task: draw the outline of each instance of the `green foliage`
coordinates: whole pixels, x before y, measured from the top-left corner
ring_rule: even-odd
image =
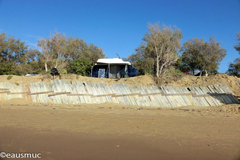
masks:
[[[237,58],[234,62],[233,64],[232,61],[229,65],[229,68],[226,73],[229,75],[237,76],[240,77],[240,58]]]
[[[230,75],[236,76],[240,77],[240,58],[237,58],[233,63],[231,62],[230,61],[229,68],[226,73]],[[237,45],[233,47],[239,52],[240,55],[240,43]],[[237,33],[237,36],[239,43],[240,41],[240,33]]]
[[[212,76],[220,73],[216,70],[212,71],[207,75]]]
[[[182,53],[183,68],[190,68],[194,75],[195,70],[197,70],[197,69],[201,71],[205,70],[206,71],[213,71],[219,68],[217,67],[226,55],[226,51],[223,47],[222,49],[221,46],[219,42],[216,42],[216,40],[213,35],[209,40],[208,42],[204,42],[204,39],[199,40],[201,39],[195,38],[196,39],[191,39],[183,44],[183,49],[182,47],[183,55]]]
[[[154,65],[154,58],[150,56],[148,51],[146,50],[146,46],[142,44],[137,48],[135,50],[135,54],[130,55],[126,60],[124,57],[123,61],[124,60],[131,62],[133,65],[138,71],[138,75],[153,74],[154,74],[154,69],[153,71]]]
[[[235,34],[237,35],[237,40],[238,38],[239,44],[237,46],[236,44],[234,48],[239,52],[240,55],[240,33]]]
[[[7,80],[9,80],[14,76],[9,76],[8,75]]]
[[[36,49],[28,47],[25,42],[13,36],[8,36],[4,33],[0,33],[0,63],[7,63],[11,65],[1,64],[3,65],[0,69],[0,74],[8,74],[23,75],[29,73],[33,73],[40,74],[38,73],[47,74],[41,72],[44,70],[48,70],[54,67],[58,68],[60,70],[65,69],[62,74],[67,74],[66,70],[68,62],[76,59],[83,58],[89,61],[94,62],[101,58],[105,57],[103,49],[98,47],[93,44],[88,44],[82,39],[70,37],[67,38],[64,34],[56,32],[49,38],[38,39],[38,45],[41,49],[41,52]],[[89,72],[86,73],[89,74]]]
[[[17,73],[13,65],[10,64],[5,62],[1,62],[3,63],[0,63],[0,75],[13,75],[17,74]]]
[[[58,73],[63,74],[67,74],[67,70],[63,69],[58,71],[60,72]]]
[[[175,63],[175,68],[179,70],[181,70],[183,66],[182,62],[182,58],[180,56],[177,60],[176,65]]]
[[[72,61],[70,61],[68,65],[69,71],[69,73],[77,74],[79,75],[86,76],[90,76],[91,74],[91,64],[92,64],[90,60],[87,60],[83,58],[79,59],[76,59]]]
[[[5,33],[1,33],[0,36],[0,62],[7,62],[13,65],[23,63],[25,63],[28,58],[25,53],[26,53],[28,46],[25,45],[25,42],[20,40],[21,39],[14,38],[14,36],[6,36],[6,34]]]
[[[183,73],[183,72],[178,69],[170,69],[166,71],[166,74],[167,76],[180,77],[186,74]]]
[[[65,34],[59,33],[57,31],[49,38],[38,39],[38,46],[41,47],[42,52],[43,52],[39,57],[42,62],[46,63],[46,68],[48,68],[50,62],[54,62],[54,67],[58,68],[59,69],[63,69],[67,66],[69,61],[77,59],[82,58],[86,59],[92,62],[96,62],[99,58],[103,58],[105,56],[103,53],[103,49],[98,47],[93,44],[89,44],[89,45],[82,39],[70,37],[66,38]]]

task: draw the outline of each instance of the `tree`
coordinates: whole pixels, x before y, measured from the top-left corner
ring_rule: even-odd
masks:
[[[39,61],[38,58],[41,53],[39,50],[32,48],[28,48],[28,49],[25,53],[25,54],[27,58],[26,59],[26,63],[34,62],[35,61]]]
[[[67,62],[70,58],[69,54],[67,54],[67,43],[65,35],[57,32],[56,30],[55,33],[52,37],[50,34],[50,38],[43,38],[38,40],[38,46],[41,47],[43,54],[40,55],[40,59],[45,62],[45,70],[48,71],[48,67],[47,65],[49,62],[54,60],[55,66],[53,67],[58,68],[59,68],[59,65],[62,65],[64,68]]]
[[[183,71],[182,68],[183,70],[182,66],[183,68],[182,59],[179,55],[176,63],[175,66],[176,69]]]
[[[105,56],[103,50],[103,49],[98,47],[93,44],[90,44],[89,46],[89,50],[85,56],[84,58],[85,58],[91,61],[91,62],[95,62],[100,58],[104,58]]]
[[[201,48],[200,46],[204,43],[203,40],[204,39],[200,40],[198,38],[192,39],[191,39],[183,44],[183,49],[182,47],[183,55],[182,53],[183,68],[190,68],[194,76],[195,74],[195,70],[199,68],[200,68],[200,62],[201,60],[199,55],[200,53],[199,48]]]
[[[238,39],[239,43],[237,46],[236,44],[234,48],[239,52],[240,55],[240,33],[238,33],[236,34]]]
[[[33,49],[24,44],[26,43],[17,38],[14,38],[14,36],[8,36],[4,33],[0,33],[0,61],[2,69],[1,74],[24,74],[34,72],[31,67],[30,62],[35,61],[37,61],[37,58],[40,53],[37,49]],[[9,63],[7,64],[4,63]]]
[[[182,34],[180,30],[178,28],[164,25],[162,25],[160,29],[159,24],[148,24],[148,27],[149,33],[146,33],[143,39],[143,40],[147,42],[147,45],[150,51],[154,52],[154,58],[156,62],[156,76],[159,77],[164,69],[166,69],[175,64],[178,58],[177,53],[178,49],[180,49],[180,41],[182,38]]]
[[[91,72],[91,61],[83,58],[79,58],[69,62],[68,67],[69,67],[69,71],[67,72],[72,73],[84,76],[90,76]]]
[[[237,76],[240,77],[240,58],[238,58],[233,62],[235,63],[230,62],[229,67],[229,68],[226,73],[229,75]]]
[[[43,39],[38,39],[38,47],[41,47],[42,52],[39,56],[39,60],[44,62],[45,68],[46,73],[48,70],[48,63],[54,59],[54,50],[53,52],[52,46],[49,39],[45,38],[41,38]]]
[[[233,63],[231,62],[230,61],[229,68],[226,73],[230,75],[232,75],[240,77],[240,58],[237,58]],[[240,53],[240,43],[239,44],[234,46],[234,47],[238,52],[239,50],[239,55]],[[239,42],[240,42],[240,33],[235,34],[237,35],[237,38]]]
[[[16,73],[15,69],[13,65],[6,62],[1,62],[0,65],[0,75],[15,75]]]
[[[48,65],[52,62],[55,64],[54,67],[59,69],[63,69],[67,66],[68,62],[79,58],[83,58],[88,60],[92,62],[96,62],[99,58],[101,58],[105,56],[103,53],[103,49],[102,49],[98,47],[93,44],[91,44],[88,46],[86,42],[82,39],[70,37],[66,38],[67,37],[63,34],[59,33],[55,30],[55,34],[48,39],[49,38],[43,38],[38,40],[38,46],[42,48],[43,53],[39,56],[41,61],[45,62],[45,68],[46,72],[48,69]]]
[[[25,53],[27,50],[28,46],[26,46],[24,41],[22,41],[19,39],[15,39],[14,36],[11,36],[7,37],[5,33],[1,33],[0,36],[0,62],[7,62],[12,64],[13,65],[19,64],[21,63],[25,63],[27,57],[26,57]]]
[[[220,42],[216,42],[216,40],[213,35],[213,37],[210,37],[209,42],[206,42],[205,44],[205,48],[206,46],[205,52],[200,52],[200,55],[202,58],[203,59],[200,64],[201,66],[205,71],[207,74],[207,71],[213,71],[217,69],[220,64],[220,63],[226,55],[226,51],[223,47],[222,49],[221,46]]]
[[[137,71],[139,71],[140,75],[148,73],[149,74],[151,74],[153,72],[154,64],[154,58],[150,55],[148,53],[146,45],[142,44],[140,46],[135,49],[135,54],[133,54],[129,56],[127,57],[129,58],[123,59],[130,62],[134,65],[134,67],[139,70]]]
[[[222,49],[221,46],[219,42],[216,42],[216,40],[213,35],[211,38],[210,36],[209,42],[204,42],[204,39],[199,40],[201,39],[195,38],[196,39],[191,39],[183,44],[183,49],[182,47],[183,55],[182,53],[183,66],[188,66],[192,71],[194,75],[194,73],[196,69],[200,70],[200,76],[201,76],[203,69],[206,73],[209,71],[211,72],[217,69],[219,65],[222,60],[226,55],[226,51],[223,47]]]
[[[7,35],[5,33],[1,33],[0,36],[0,62],[3,62],[5,57],[4,56],[3,52],[4,52],[5,49],[6,51],[7,45],[6,41],[7,39]]]

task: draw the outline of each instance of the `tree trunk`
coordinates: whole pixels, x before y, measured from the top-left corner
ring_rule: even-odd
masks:
[[[159,77],[159,62],[157,57],[157,59],[156,72],[156,76]]]
[[[202,74],[202,69],[200,72],[200,78]]]
[[[160,68],[159,73],[161,75],[163,67],[164,67],[164,64],[162,64]]]
[[[205,68],[205,72],[207,72],[205,74],[207,78],[208,75],[207,70]]]
[[[156,71],[156,76],[159,77],[159,54],[157,52],[157,47],[155,45],[155,53],[157,57],[156,58],[157,62]]]
[[[57,61],[59,60],[56,60],[56,63],[55,68],[57,68]]]
[[[47,64],[45,61],[45,71],[47,72],[48,71]]]

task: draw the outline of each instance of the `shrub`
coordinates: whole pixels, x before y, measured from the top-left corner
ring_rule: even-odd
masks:
[[[186,75],[178,69],[171,69],[167,71],[166,72],[166,76],[169,76],[180,77],[184,75]]]
[[[183,76],[185,75],[187,74],[185,74],[178,69],[170,69],[168,70],[163,74],[159,77],[155,77],[154,80],[156,83],[156,84],[160,85],[164,85],[167,84],[172,81],[176,81]]]
[[[16,73],[14,66],[8,63],[4,62],[0,63],[0,75],[15,75]]]
[[[80,59],[76,59],[72,61],[70,61],[68,65],[69,71],[71,73],[80,75],[85,76],[90,76],[91,74],[91,61],[90,61],[86,59],[82,58]]]
[[[12,77],[11,75],[7,77],[7,80],[10,80],[13,76]]]
[[[58,71],[60,72],[58,73],[63,74],[67,74],[67,70],[63,69]]]

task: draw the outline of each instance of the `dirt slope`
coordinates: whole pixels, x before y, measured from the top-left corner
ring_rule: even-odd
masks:
[[[173,80],[169,79],[162,84],[162,85],[167,86],[184,87],[197,86],[206,86],[214,84],[219,84],[223,82],[224,82],[228,85],[235,95],[239,95],[240,97],[240,84],[238,84],[237,80],[238,78],[233,76],[229,76],[225,74],[218,74],[218,75],[206,77],[204,76],[200,77],[192,76],[187,75],[179,78],[177,80]],[[79,81],[83,82],[85,81],[95,83],[125,83],[129,85],[150,86],[155,84],[153,76],[148,75],[144,76],[133,77],[129,78],[117,79],[97,78],[87,77],[71,74],[67,74],[69,75],[62,75],[62,79],[65,79],[71,81]],[[37,82],[44,82],[49,83],[51,79],[49,78],[38,75],[38,76],[27,77],[23,76],[14,76],[9,80],[7,80],[8,75],[3,75],[1,76],[0,77],[0,82],[7,82],[12,83],[25,84]]]
[[[229,76],[225,74],[217,74],[219,75],[204,77],[206,76],[199,77],[195,76],[191,76],[187,75],[180,78],[176,81],[169,81],[164,83],[164,85],[179,87],[187,87],[194,86],[192,87],[202,86],[206,86],[215,84],[219,84],[224,82],[231,90],[235,95],[239,95],[240,97],[240,85],[237,80],[238,80],[238,78],[234,76]]]

